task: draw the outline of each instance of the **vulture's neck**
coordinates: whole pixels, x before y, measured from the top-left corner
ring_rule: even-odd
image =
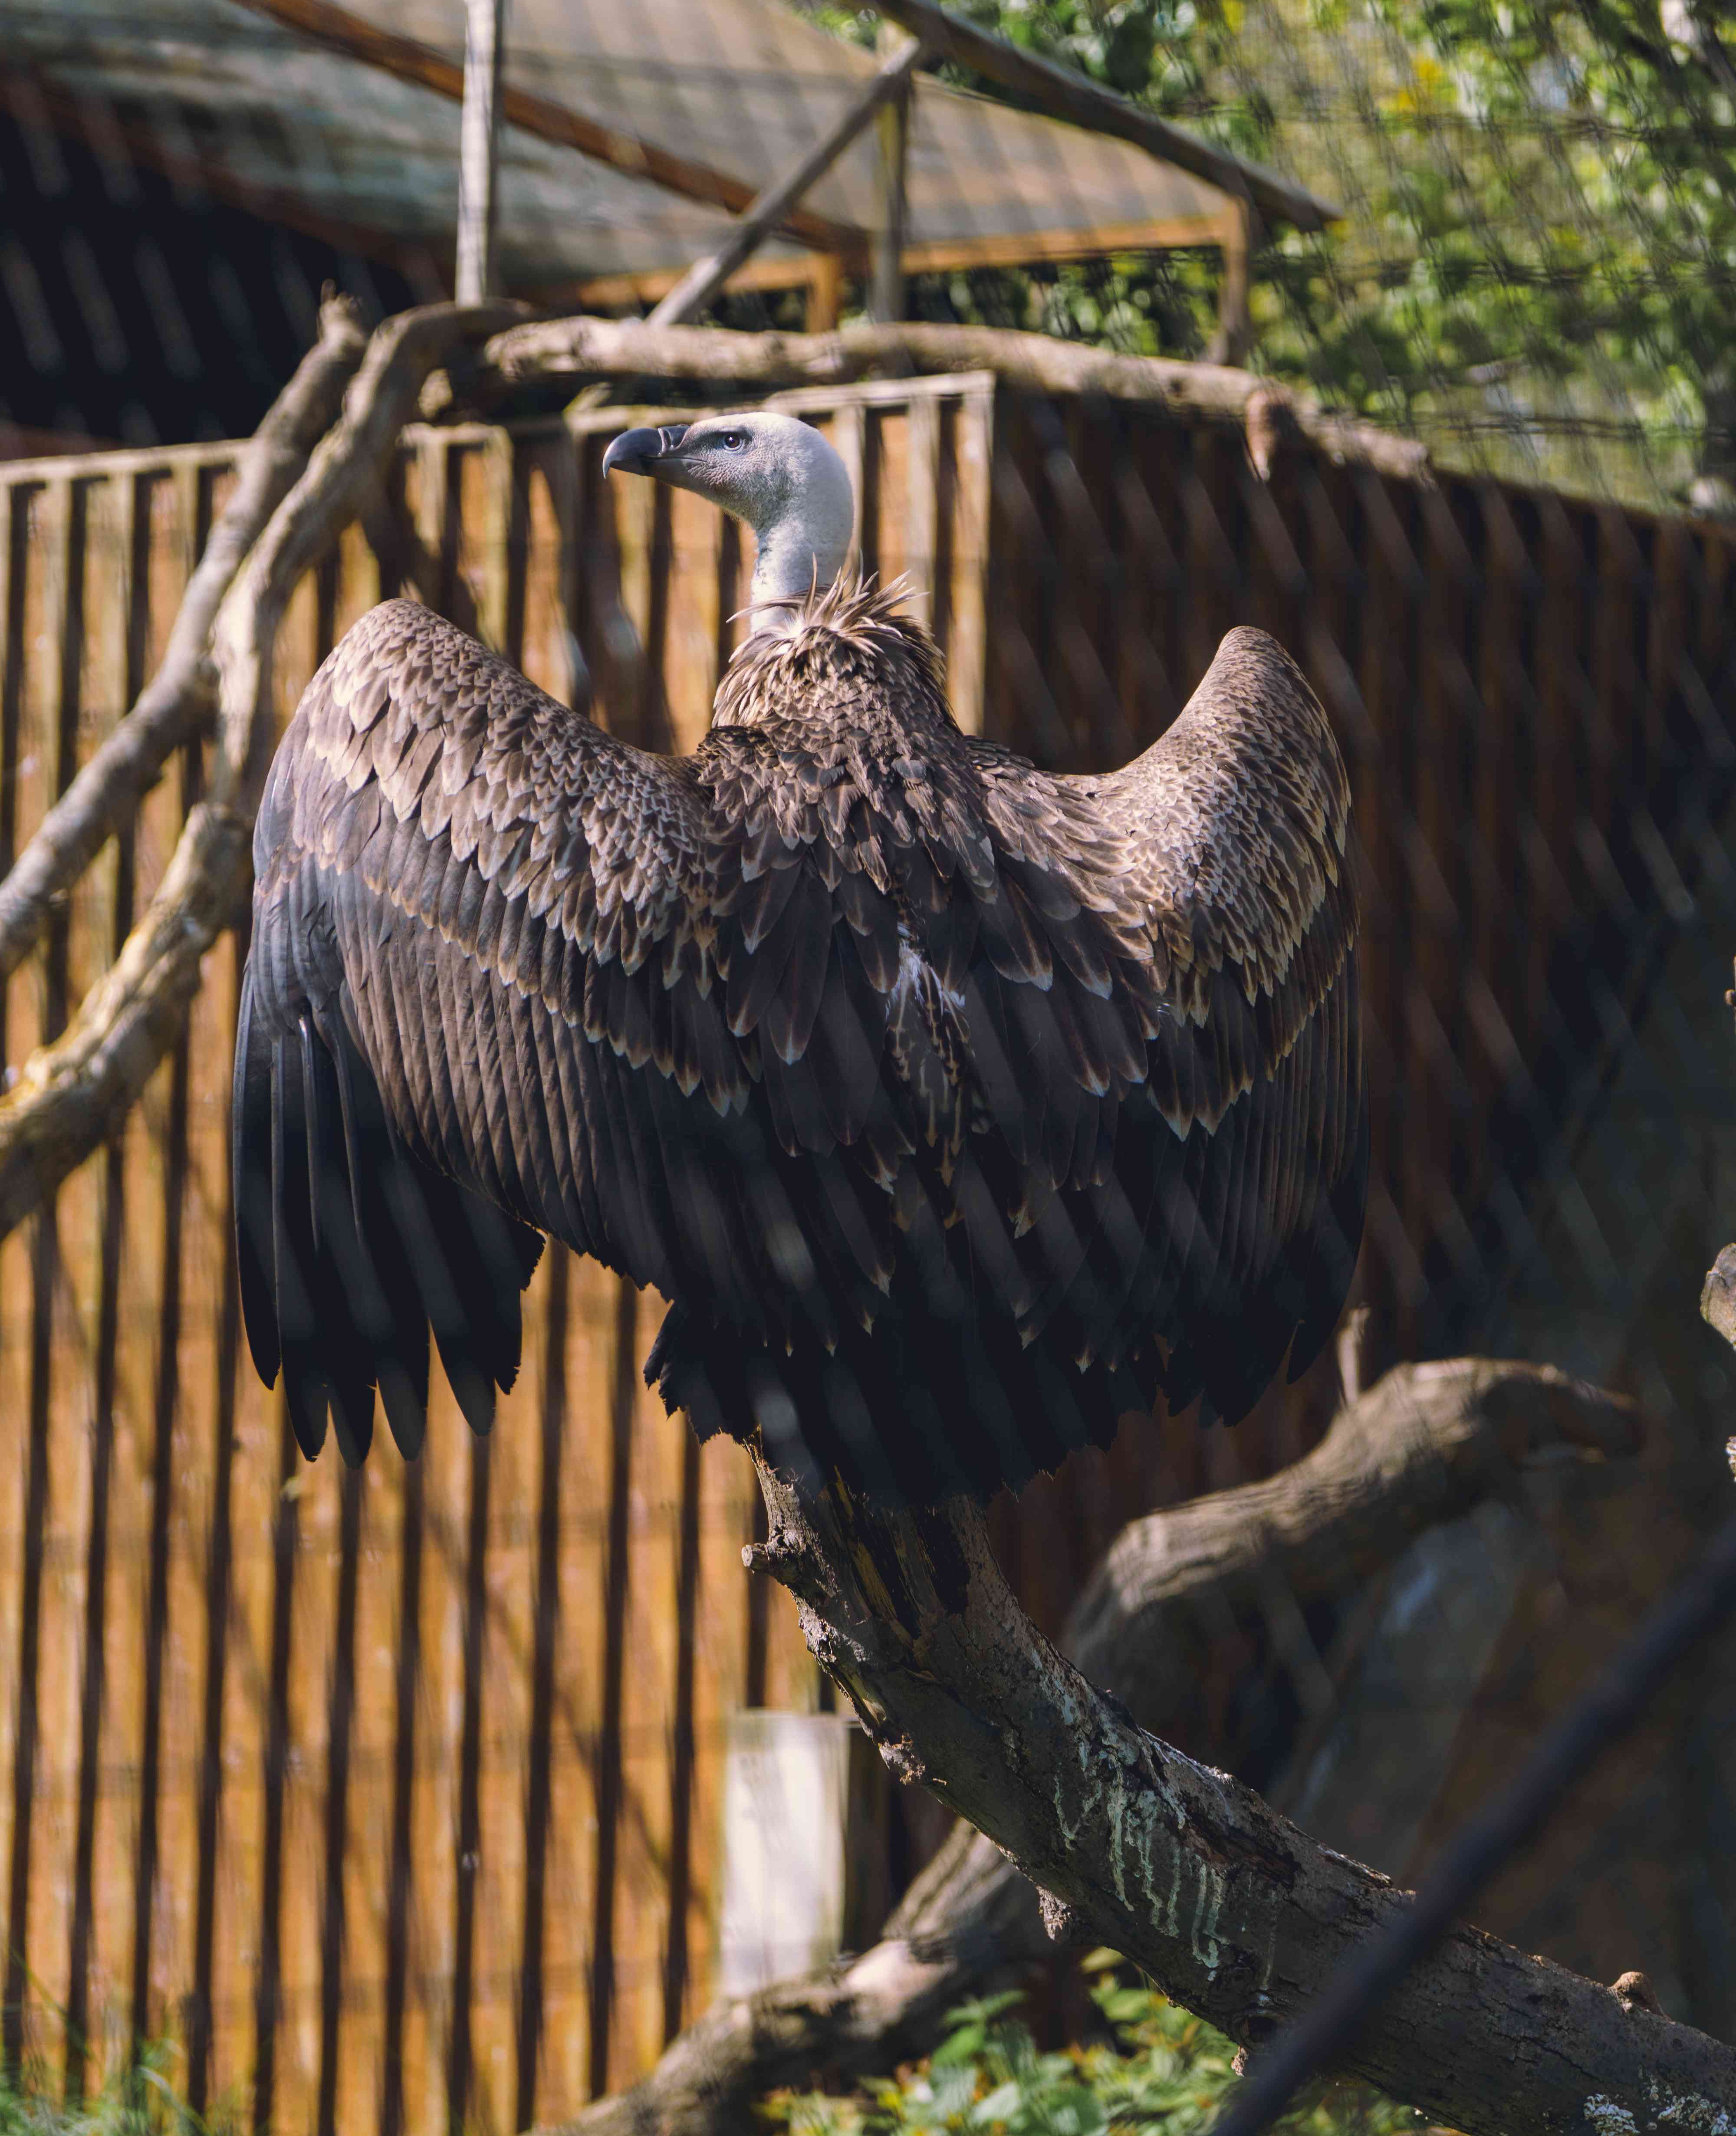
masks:
[[[790,630],[798,613],[814,595],[825,593],[838,579],[848,554],[853,529],[853,498],[849,477],[841,463],[821,462],[794,497],[761,516],[749,516],[757,541],[757,556],[751,585],[751,623],[753,632]]]

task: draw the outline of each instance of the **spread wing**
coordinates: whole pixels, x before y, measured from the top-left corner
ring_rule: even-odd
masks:
[[[355,625],[310,683],[274,763],[256,830],[254,926],[238,1030],[233,1119],[242,1303],[255,1362],[269,1384],[281,1365],[299,1435],[310,1454],[322,1443],[328,1410],[349,1459],[367,1450],[377,1386],[401,1446],[421,1444],[431,1328],[465,1413],[483,1430],[518,1362],[518,1297],[546,1232],[671,1297],[703,1300],[705,1316],[749,1341],[836,1340],[841,1314],[859,1328],[887,1294],[892,1268],[889,1184],[911,1138],[881,1080],[897,962],[879,992],[845,938],[833,944],[831,897],[814,870],[795,867],[766,809],[744,805],[722,823],[691,761],[652,757],[610,736],[424,607],[387,602]]]
[[[1118,1362],[1155,1333],[1168,1347],[1164,1382],[1172,1409],[1202,1391],[1229,1421],[1245,1413],[1290,1352],[1292,1377],[1315,1356],[1340,1313],[1359,1246],[1366,1185],[1367,1130],[1354,949],[1358,919],[1347,849],[1349,790],[1325,711],[1287,655],[1264,633],[1233,630],[1189,703],[1159,742],[1126,769],[1106,777],[1043,779],[985,757],[1004,876],[1024,926],[988,937],[967,997],[974,1061],[990,1114],[1038,1187],[1029,1223],[1057,1227],[1035,1312],[1058,1314],[1077,1356]]]
[[[421,1442],[431,1328],[459,1399],[479,1429],[517,1367],[519,1291],[547,1231],[675,1301],[652,1365],[703,1430],[726,1428],[905,1497],[1019,1483],[1148,1397],[1164,1350],[1173,1400],[1203,1383],[1227,1415],[1240,1414],[1299,1326],[1310,1342],[1330,1328],[1354,1256],[1360,1091],[1341,771],[1319,709],[1275,646],[1240,633],[1165,743],[1114,779],[1056,781],[962,738],[931,706],[934,748],[872,754],[778,722],[717,733],[696,760],[652,758],[601,732],[425,609],[396,601],[362,619],[311,683],[274,766],[255,841],[255,920],[237,1044],[235,1123],[242,1295],[254,1356],[268,1381],[281,1363],[301,1443],[314,1450],[329,1410],[348,1459],[366,1451],[377,1386],[401,1445]],[[915,634],[871,617],[854,637],[820,622],[789,654],[821,695],[856,690],[922,712],[934,677]]]

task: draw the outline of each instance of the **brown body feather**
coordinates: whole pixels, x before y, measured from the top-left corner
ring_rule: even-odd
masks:
[[[1153,750],[1113,775],[1053,777],[956,727],[927,636],[874,591],[844,586],[813,602],[790,632],[750,640],[723,677],[712,734],[690,759],[653,758],[607,735],[423,608],[388,602],[355,626],[310,683],[275,764],[256,837],[255,920],[237,1056],[236,1134],[244,1304],[260,1369],[285,1368],[296,1424],[311,1452],[331,1410],[347,1455],[366,1449],[377,1383],[401,1442],[419,1441],[430,1323],[468,1412],[482,1427],[517,1362],[517,1290],[548,1232],[673,1301],[648,1370],[701,1428],[758,1435],[778,1459],[840,1469],[881,1497],[920,1499],[1023,1482],[1165,1388],[1238,1417],[1282,1363],[1315,1352],[1342,1304],[1360,1232],[1366,1151],[1345,772],[1323,712],[1286,655],[1257,632],[1232,632],[1191,703]]]

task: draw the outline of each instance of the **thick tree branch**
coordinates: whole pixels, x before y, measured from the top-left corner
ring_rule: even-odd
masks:
[[[1062,1644],[1091,1680],[1116,1696],[1149,1731],[1173,1729],[1192,1700],[1213,1628],[1260,1624],[1274,1582],[1282,1580],[1297,1601],[1344,1595],[1394,1562],[1415,1535],[1489,1498],[1517,1496],[1524,1468],[1575,1451],[1587,1459],[1619,1459],[1638,1451],[1640,1422],[1631,1404],[1544,1367],[1475,1360],[1399,1368],[1345,1409],[1311,1454],[1278,1477],[1168,1509],[1129,1524],[1075,1605]],[[589,2109],[572,2127],[590,2136],[718,2136],[742,2124],[752,2100],[768,2089],[882,2070],[934,2044],[946,2011],[1041,1957],[1048,1944],[1035,1891],[998,1847],[962,1822],[899,1906],[877,1947],[847,1965],[718,2005],[673,2046],[649,2076],[631,2091]]]
[[[89,994],[62,1037],[26,1061],[17,1084],[0,1104],[0,1235],[50,1197],[69,1172],[116,1129],[179,1031],[200,982],[202,959],[221,931],[241,917],[250,884],[250,837],[272,744],[272,658],[278,624],[297,580],[372,495],[428,373],[461,342],[495,331],[523,312],[511,304],[466,308],[444,303],[401,314],[377,330],[345,397],[343,413],[273,515],[223,600],[212,630],[220,683],[216,755],[209,799],[192,809],[159,890],[108,973]]]
[[[795,1594],[810,1647],[853,1703],[896,1774],[918,1779],[1000,1847],[1048,1896],[1050,1922],[1125,1952],[1176,2000],[1254,2046],[1303,2008],[1349,1950],[1408,1902],[1388,1879],[1319,1846],[1246,1787],[1185,1757],[1139,1729],[1120,1702],[1092,1688],[1025,1619],[994,1564],[980,1512],[962,1504],[926,1513],[881,1514],[832,1489],[806,1498],[773,1471],[761,1469],[770,1534],[757,1561]],[[1618,2001],[1611,1991],[1469,1928],[1456,1931],[1398,1984],[1345,2059],[1348,2069],[1472,2136],[1547,2136],[1585,2127],[1587,2100],[1599,2100],[1640,2133],[1712,2114],[1736,2094],[1736,2050]]]
[[[581,316],[517,326],[493,338],[460,377],[430,380],[422,411],[431,418],[497,403],[515,386],[535,380],[638,376],[779,386],[843,384],[885,370],[930,373],[985,369],[1010,385],[1043,392],[1160,403],[1184,415],[1245,426],[1252,396],[1267,415],[1281,402],[1286,423],[1338,460],[1356,461],[1403,479],[1427,478],[1427,449],[1366,423],[1328,413],[1305,396],[1291,395],[1254,374],[1215,365],[1116,355],[1039,335],[995,329],[917,323],[853,326],[825,334],[746,333]]]
[[[215,706],[217,678],[207,646],[219,606],[249,551],[338,412],[343,391],[360,362],[367,340],[351,299],[330,296],[321,308],[319,337],[240,457],[235,490],[215,524],[184,594],[162,663],[126,717],[119,722],[53,806],[0,886],[0,979],[9,974],[32,950],[56,900],[63,896],[157,778],[171,755],[208,721]]]

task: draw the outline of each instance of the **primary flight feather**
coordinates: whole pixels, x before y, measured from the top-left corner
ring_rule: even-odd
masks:
[[[691,757],[653,756],[607,735],[424,607],[391,600],[354,626],[310,682],[274,762],[255,834],[255,922],[237,1031],[234,1114],[238,1243],[246,1327],[262,1376],[283,1373],[297,1437],[311,1455],[331,1420],[346,1459],[366,1454],[377,1393],[399,1445],[414,1454],[425,1429],[430,1331],[464,1414],[484,1430],[519,1361],[519,1299],[547,1233],[670,1300],[646,1373],[699,1430],[758,1441],[771,1460],[899,1502],[1017,1487],[1164,1394],[1239,1418],[1286,1360],[1299,1371],[1331,1333],[1360,1240],[1367,1156],[1345,768],[1321,707],[1283,650],[1258,631],[1233,630],[1187,707],[1150,750],[1112,774],[1057,777],[957,728],[927,634],[883,594],[839,578],[853,509],[848,475],[815,430],[763,412],[618,439],[605,464],[701,490],[756,528],[753,629],[719,685],[711,733]]]

